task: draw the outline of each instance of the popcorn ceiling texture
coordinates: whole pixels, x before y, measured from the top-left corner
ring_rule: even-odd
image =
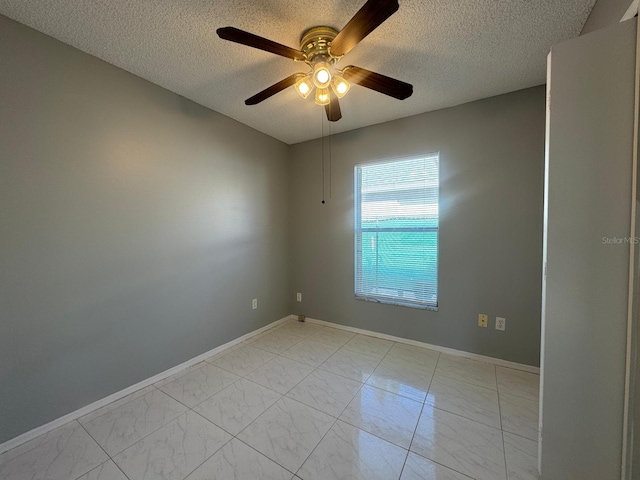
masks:
[[[307,70],[305,65],[269,53],[221,40],[214,31],[220,26],[234,26],[298,49],[301,32],[312,26],[327,25],[340,29],[363,4],[365,0],[318,0],[314,2],[287,0],[182,0],[61,0],[36,2],[21,0],[0,0],[0,13],[289,144],[316,138],[330,131],[322,107],[316,106],[311,98],[303,100],[290,88],[256,106],[244,106],[245,99],[294,72]],[[546,57],[552,45],[579,34],[596,0],[400,0],[400,10],[342,59],[338,66],[353,64],[412,83],[415,94],[405,101],[399,101],[355,85],[341,103],[343,119],[330,125],[332,134],[534,86],[545,83]]]

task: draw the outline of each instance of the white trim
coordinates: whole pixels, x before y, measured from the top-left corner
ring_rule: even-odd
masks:
[[[627,10],[623,16],[620,21],[621,22],[628,20],[635,17],[638,12],[640,3],[640,0],[633,0]]]
[[[547,275],[548,267],[547,263],[548,237],[549,197],[549,155],[550,133],[550,121],[552,94],[552,77],[551,73],[553,50],[547,55],[547,88],[545,122],[545,154],[543,208],[543,249],[542,260],[543,272],[541,296],[541,325],[540,366],[538,432],[538,444],[537,467],[538,474],[541,478],[542,466],[543,425],[544,403],[545,358],[546,308]]]
[[[633,403],[632,379],[630,374],[635,373],[636,365],[631,365],[635,352],[635,346],[632,341],[634,329],[634,315],[635,281],[635,243],[630,241],[629,250],[629,282],[626,349],[625,372],[625,394],[623,412],[623,425],[621,479],[625,480],[631,476],[631,468],[633,444],[632,432],[634,427],[631,412],[631,408],[640,408],[640,406]],[[631,218],[630,223],[630,238],[636,238],[636,212],[638,145],[638,128],[640,128],[640,29],[636,36],[635,94],[634,99],[634,118],[632,164]],[[637,13],[639,0],[634,0],[635,11]]]
[[[346,326],[317,319],[306,317],[305,321],[338,329],[361,334],[405,344],[429,349],[452,355],[463,357],[513,369],[539,374],[541,370],[537,367],[504,360],[463,351],[418,341],[376,332],[353,327]],[[292,315],[292,318],[297,318],[297,316]]]
[[[183,363],[117,392],[41,426],[35,428],[1,444],[0,445],[0,454],[12,449],[65,424],[88,414],[102,407],[120,399],[132,393],[166,378],[190,367],[206,359],[276,326],[295,316],[288,315],[261,328],[248,333],[238,338],[217,347]]]
[[[233,340],[145,380],[110,395],[104,398],[41,426],[35,428],[19,436],[0,444],[0,454],[19,446],[37,437],[47,433],[71,421],[75,420],[141,389],[155,383],[190,367],[208,358],[232,347],[246,340],[262,333],[288,320],[297,320],[297,315],[291,314]],[[437,351],[480,361],[518,370],[534,373],[539,373],[539,368],[495,358],[471,353],[440,346],[362,329],[342,325],[307,317],[305,321],[338,329],[380,338],[400,343],[431,349]]]

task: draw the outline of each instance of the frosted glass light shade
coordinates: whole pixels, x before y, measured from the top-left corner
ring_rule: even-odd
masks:
[[[326,62],[318,62],[314,65],[313,82],[317,88],[326,88],[330,85],[332,77],[329,66]]]
[[[316,91],[315,99],[315,103],[318,105],[326,105],[330,103],[330,96],[328,88],[318,88]]]
[[[301,97],[306,99],[310,94],[313,90],[314,86],[311,80],[311,75],[306,75],[301,78],[296,82],[294,86],[296,90]]]
[[[341,75],[335,75],[332,80],[331,85],[332,89],[338,98],[344,97],[350,88],[350,83],[344,79]]]

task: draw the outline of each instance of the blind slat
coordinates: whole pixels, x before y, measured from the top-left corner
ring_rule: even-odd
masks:
[[[355,199],[355,289],[356,297],[374,301],[426,308],[438,308],[438,213],[439,156],[435,155],[359,166],[355,167],[356,192]]]

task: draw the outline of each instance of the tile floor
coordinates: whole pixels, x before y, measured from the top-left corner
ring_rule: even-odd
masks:
[[[193,367],[132,394],[1,455],[0,476],[3,480],[171,480],[254,479],[311,480],[352,479],[410,480],[427,479],[529,480],[538,478],[536,471],[539,376],[532,374],[314,324],[289,321]]]

